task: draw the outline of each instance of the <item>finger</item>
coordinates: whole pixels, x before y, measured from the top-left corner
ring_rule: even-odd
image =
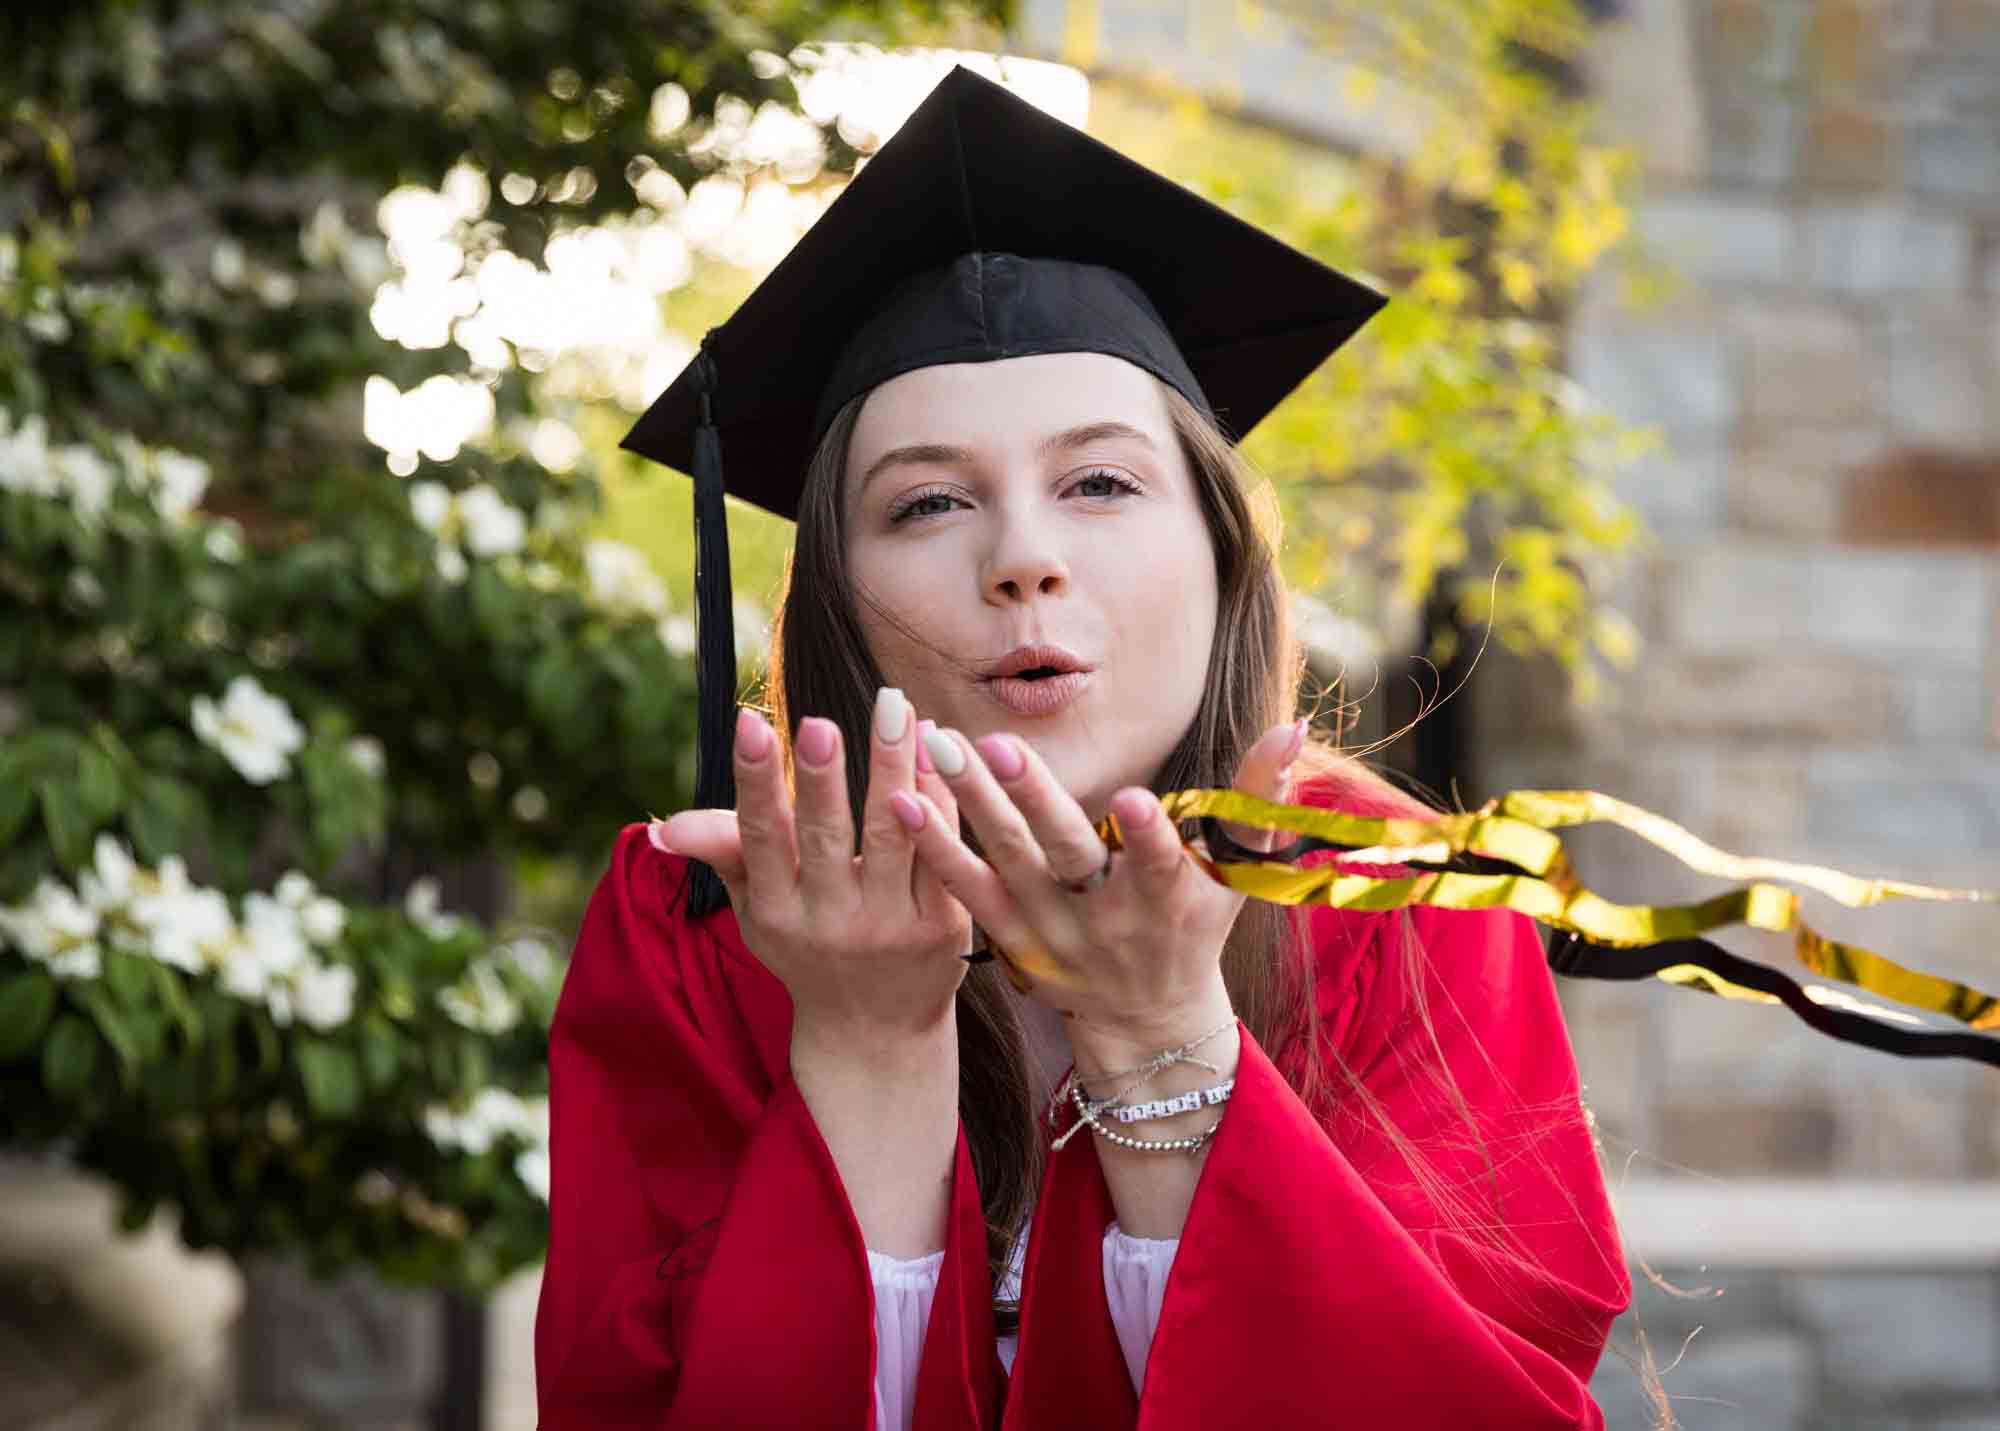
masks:
[[[1174,825],[1166,819],[1158,796],[1143,787],[1127,787],[1114,794],[1109,806],[1117,819],[1123,846],[1114,872],[1131,880],[1138,897],[1149,903],[1164,901],[1185,876],[1188,865],[1186,849]]]
[[[747,708],[739,711],[733,760],[737,791],[737,819],[741,852],[750,894],[768,906],[772,900],[795,897],[798,878],[796,835],[790,795],[786,788],[775,734],[759,714]]]
[[[1058,880],[1082,880],[1103,866],[1108,850],[1080,805],[1060,784],[1030,744],[1011,734],[995,733],[983,737],[973,745],[1008,797],[1026,820],[1050,873]]]
[[[1235,790],[1274,802],[1283,802],[1289,793],[1291,767],[1303,746],[1308,718],[1301,717],[1292,723],[1275,726],[1265,732],[1245,754],[1232,785]],[[1221,828],[1229,838],[1251,849],[1269,851],[1290,838],[1283,833],[1224,821]]]
[[[963,839],[956,800],[944,779],[937,771],[923,742],[924,734],[937,729],[935,721],[924,719],[918,722],[915,752],[917,767],[914,790],[929,800],[948,834],[955,839]],[[913,856],[911,891],[920,912],[929,917],[944,913],[946,905],[962,909],[945,888],[930,864]]]
[[[892,797],[892,804],[911,831],[918,861],[937,881],[947,896],[957,901],[992,940],[1027,947],[1035,941],[1011,894],[995,869],[971,850],[945,822],[939,809],[925,794],[899,793]]]
[[[958,732],[941,728],[925,740],[934,763],[958,799],[961,817],[977,832],[984,855],[1016,901],[1022,905],[1047,904],[1050,867],[1032,828],[979,754]]]
[[[855,848],[852,818],[848,804],[842,733],[834,721],[809,716],[800,722],[796,744],[795,779],[797,788],[796,825],[799,856],[799,886],[810,908],[826,913],[843,910],[859,895],[853,865]]]
[[[679,812],[665,820],[653,820],[648,827],[649,842],[665,853],[685,856],[710,865],[724,885],[732,908],[741,921],[748,915],[750,894],[747,870],[742,853],[737,811],[717,809],[698,809]]]
[[[892,792],[914,789],[916,732],[910,705],[898,688],[884,686],[878,690],[870,735],[870,762],[863,823],[861,876],[863,895],[872,908],[887,910],[910,898],[915,850],[905,829],[888,804]]]

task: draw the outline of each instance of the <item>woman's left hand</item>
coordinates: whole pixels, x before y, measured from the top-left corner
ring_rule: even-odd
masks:
[[[1124,841],[1104,881],[1080,894],[1064,888],[1064,881],[1084,881],[1106,865],[1107,849],[1083,808],[1056,780],[1030,745],[1010,734],[991,734],[972,744],[954,731],[936,731],[929,739],[930,757],[957,799],[960,817],[976,831],[987,859],[974,855],[924,796],[897,792],[891,804],[914,836],[917,855],[1008,957],[1034,997],[1074,1019],[1073,1037],[1087,1028],[1100,1037],[1177,1042],[1191,1036],[1185,1024],[1229,1008],[1220,975],[1220,955],[1245,897],[1209,878],[1195,866],[1153,792],[1141,787],[1121,788],[1110,801]],[[1272,727],[1242,760],[1232,788],[1267,799],[1284,800],[1304,731],[1303,721]],[[1244,844],[1266,849],[1277,835],[1228,827]]]

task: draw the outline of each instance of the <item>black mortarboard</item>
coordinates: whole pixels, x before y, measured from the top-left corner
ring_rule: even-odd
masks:
[[[1112,353],[1156,374],[1211,417],[1232,441],[1242,437],[1382,306],[1382,297],[963,67],[954,67],[724,325],[709,330],[693,363],[641,417],[620,445],[694,476],[699,703],[696,806],[733,809],[734,636],[723,491],[792,519],[810,457],[833,417],[850,398],[916,367],[1069,351]],[[720,883],[702,866],[690,891],[690,913],[699,917],[725,901]]]

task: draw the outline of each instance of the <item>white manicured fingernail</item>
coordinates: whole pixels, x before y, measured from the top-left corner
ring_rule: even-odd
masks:
[[[965,769],[965,755],[954,736],[945,730],[934,729],[924,732],[924,745],[937,771],[947,777],[955,777]]]
[[[874,725],[877,738],[885,744],[895,744],[901,740],[906,729],[909,709],[903,694],[898,688],[883,686],[878,689],[874,714]]]

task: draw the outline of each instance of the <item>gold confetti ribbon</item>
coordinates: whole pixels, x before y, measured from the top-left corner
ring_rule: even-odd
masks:
[[[1510,865],[1518,874],[1424,869],[1407,876],[1378,877],[1349,873],[1337,862],[1310,869],[1272,860],[1220,860],[1189,842],[1189,853],[1211,878],[1250,897],[1287,905],[1322,904],[1344,909],[1383,911],[1418,905],[1456,909],[1507,908],[1601,945],[1627,949],[1695,939],[1731,924],[1792,935],[1793,954],[1811,972],[1982,1031],[2000,1030],[2000,999],[1966,984],[1912,969],[1868,949],[1827,938],[1801,919],[1799,895],[1773,881],[1802,885],[1850,907],[1866,907],[1891,899],[2000,903],[2000,894],[1856,877],[1818,866],[1741,857],[1715,849],[1672,821],[1592,791],[1510,792],[1474,812],[1427,819],[1362,817],[1322,808],[1272,803],[1231,789],[1177,791],[1161,797],[1167,817],[1177,822],[1213,817],[1256,829],[1287,832],[1334,847],[1337,860],[1383,865],[1441,865],[1466,856]],[[1646,840],[1700,873],[1750,882],[1691,906],[1627,906],[1606,901],[1582,886],[1554,829],[1591,823],[1613,823]],[[1662,980],[1727,996],[1772,1003],[1775,999],[1696,964],[1680,964],[1656,971]],[[1110,849],[1123,848],[1116,820],[1108,815],[1096,827]],[[1817,1002],[1835,1004],[1845,997],[1828,990],[1807,990]],[[1880,1017],[1885,1013],[1850,998],[1853,1007]]]

